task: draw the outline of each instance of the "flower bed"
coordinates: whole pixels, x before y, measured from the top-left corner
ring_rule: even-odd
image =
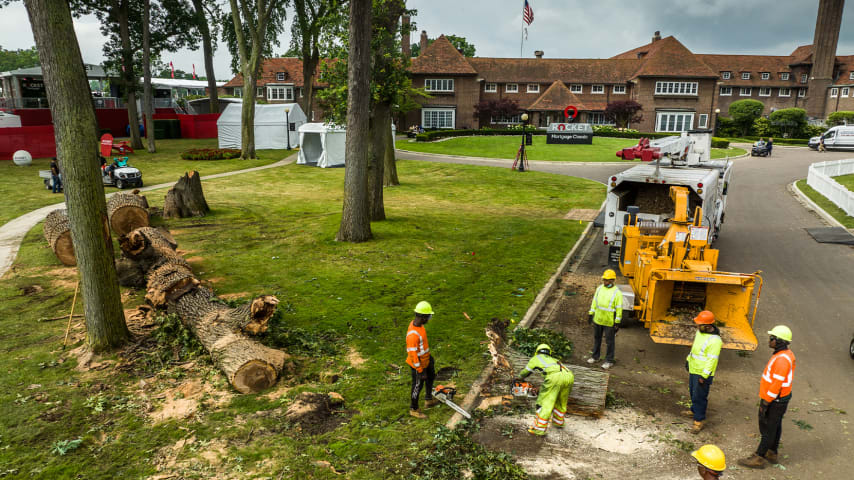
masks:
[[[241,150],[237,149],[214,149],[203,148],[199,149],[193,149],[185,151],[181,154],[181,158],[185,160],[217,160],[238,158],[241,154]]]

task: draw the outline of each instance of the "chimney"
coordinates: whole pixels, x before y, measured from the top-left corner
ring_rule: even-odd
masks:
[[[837,44],[840,31],[844,0],[820,0],[818,10],[813,44],[812,63],[808,84],[808,94],[806,104],[807,116],[824,120],[825,116],[827,90],[833,82],[832,78],[835,66]]]
[[[402,31],[401,36],[402,51],[404,58],[411,58],[410,20],[409,15],[403,15],[401,19],[401,27]]]
[[[655,42],[662,39],[661,38],[660,31],[655,31],[653,36],[652,38],[652,42]]]
[[[534,53],[535,57],[538,59],[542,59],[544,54],[544,51],[540,50],[536,50]]]
[[[422,55],[427,48],[428,44],[428,39],[427,35],[426,30],[422,30],[420,40],[420,51]]]

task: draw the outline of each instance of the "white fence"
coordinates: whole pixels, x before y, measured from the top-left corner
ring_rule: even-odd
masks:
[[[807,184],[830,200],[842,209],[850,216],[854,217],[854,194],[836,181],[832,177],[850,174],[854,173],[854,159],[845,159],[841,160],[820,162],[810,165],[808,172]]]

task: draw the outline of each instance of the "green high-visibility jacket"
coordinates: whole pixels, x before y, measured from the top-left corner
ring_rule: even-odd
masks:
[[[622,313],[622,304],[623,298],[619,289],[614,285],[610,288],[600,285],[594,294],[590,309],[589,314],[594,315],[594,323],[609,327],[620,324]]]
[[[705,378],[715,375],[716,370],[722,345],[721,337],[715,333],[705,333],[698,331],[695,336],[691,351],[687,358],[689,369],[689,373],[699,375]]]
[[[548,355],[544,354],[535,354],[529,361],[526,366],[519,374],[519,378],[524,378],[536,371],[544,376],[567,369],[559,361]]]

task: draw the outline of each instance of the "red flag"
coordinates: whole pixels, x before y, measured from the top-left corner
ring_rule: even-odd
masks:
[[[196,80],[197,78],[195,70],[195,66],[196,65],[192,64],[193,72],[193,79]]]
[[[171,78],[173,79],[175,78],[174,67],[172,62],[170,61],[171,74]]]

